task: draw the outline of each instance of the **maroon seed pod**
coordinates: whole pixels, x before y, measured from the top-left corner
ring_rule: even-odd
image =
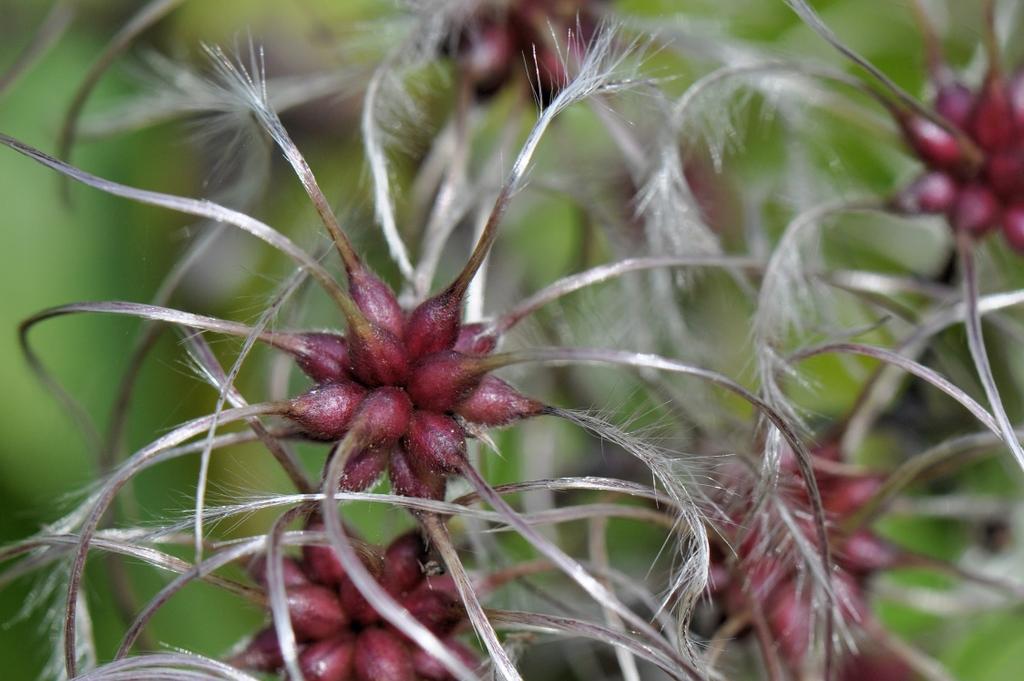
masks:
[[[421,360],[413,369],[408,382],[407,391],[414,404],[419,408],[439,412],[449,411],[477,387],[484,372],[478,360],[447,349],[428,356]]]
[[[412,651],[412,660],[415,671],[418,677],[427,681],[454,681],[454,678],[437,659],[422,649],[415,647]],[[469,668],[474,670],[481,663],[475,653],[459,641],[449,639],[444,642],[447,648],[461,660]]]
[[[356,417],[359,423],[359,433],[361,438],[365,438],[363,444],[372,447],[383,447],[394,443],[406,432],[413,409],[410,401],[405,392],[399,388],[391,387],[381,387],[369,393],[364,400]]]
[[[306,681],[348,681],[354,677],[354,658],[355,652],[354,641],[350,635],[345,634],[338,637],[314,643],[303,650],[299,657],[299,665]]]
[[[277,671],[283,664],[283,656],[279,644],[276,630],[271,626],[262,630],[253,637],[243,650],[229,660],[232,665],[244,669],[267,672]]]
[[[971,184],[962,188],[950,213],[950,221],[954,229],[960,231],[966,231],[977,236],[982,235],[994,226],[998,218],[999,206],[996,198],[992,191],[982,184]]]
[[[339,595],[342,606],[352,619],[365,626],[378,623],[382,619],[378,613],[358,589],[350,577],[346,575],[342,579],[339,586]]]
[[[457,340],[461,323],[462,296],[446,291],[420,304],[410,315],[405,329],[405,343],[410,361],[414,361],[422,357],[452,348]]]
[[[941,116],[964,131],[969,124],[975,101],[974,95],[966,85],[954,81],[942,86],[938,89],[934,103],[934,108]]]
[[[1003,198],[1012,198],[1021,194],[1024,189],[1024,152],[1012,150],[1007,150],[993,153],[987,160],[985,168],[985,174],[990,186],[996,194]]]
[[[823,503],[825,511],[833,516],[843,517],[855,511],[864,505],[882,486],[882,478],[875,476],[864,475],[856,477],[837,479],[823,495]]]
[[[949,169],[959,166],[963,162],[964,157],[956,138],[949,132],[935,123],[923,117],[910,115],[901,117],[901,123],[908,142],[926,164],[933,167]]]
[[[890,653],[880,653],[870,654],[859,651],[847,657],[841,667],[839,675],[839,681],[862,681],[866,679],[873,681],[908,681],[918,678],[917,674],[900,658]]]
[[[861,530],[854,533],[844,542],[839,550],[839,559],[844,568],[852,572],[863,574],[885,569],[892,567],[895,563],[897,558],[897,552],[889,543],[878,537],[868,530]]]
[[[443,500],[445,492],[446,481],[444,476],[426,471],[417,471],[408,463],[406,454],[399,448],[395,448],[391,451],[389,474],[393,490],[398,494],[411,497]]]
[[[345,464],[339,487],[341,491],[358,492],[367,489],[380,477],[386,467],[388,458],[388,452],[386,448],[377,447],[361,450],[352,455]]]
[[[1013,119],[1017,129],[1018,135],[1024,133],[1024,69],[1017,72],[1011,79],[1007,88],[1010,108],[1012,113]]]
[[[356,642],[354,664],[357,678],[361,681],[417,681],[410,653],[403,642],[395,635],[381,628],[369,628],[362,632]]]
[[[397,538],[389,544],[385,551],[382,583],[389,592],[396,595],[404,594],[419,585],[423,580],[423,574],[422,565],[428,560],[428,553],[420,531],[411,531]]]
[[[335,382],[349,379],[348,367],[350,363],[347,343],[343,336],[325,332],[299,334],[302,350],[292,352],[298,365],[303,372],[317,383]]]
[[[812,612],[807,599],[803,597],[792,580],[788,580],[779,586],[771,597],[766,614],[770,630],[774,636],[783,657],[790,666],[796,668],[800,667],[809,647],[811,631]]]
[[[311,583],[299,562],[293,558],[287,557],[282,560],[283,577],[284,585],[288,587],[305,585]],[[253,557],[246,568],[252,580],[264,587],[267,585],[267,561],[266,556],[261,554]]]
[[[409,357],[399,337],[382,327],[367,323],[365,330],[361,331],[354,326],[349,332],[348,336],[350,371],[359,381],[369,386],[400,385],[406,380],[409,369]]]
[[[302,547],[305,570],[312,580],[323,585],[335,586],[341,583],[346,577],[346,572],[331,546],[308,544]],[[307,522],[305,529],[309,531],[324,531],[324,524],[319,520]]]
[[[542,414],[546,408],[543,404],[523,395],[499,378],[487,375],[482,378],[478,387],[455,408],[455,413],[472,423],[493,427],[508,425],[523,419]]]
[[[410,421],[408,431],[403,439],[402,444],[408,463],[418,471],[455,473],[466,460],[466,446],[464,430],[453,418],[439,413],[420,410],[415,410]]]
[[[1005,83],[1002,78],[990,74],[973,110],[971,121],[971,131],[974,138],[986,150],[997,151],[1012,143],[1014,134],[1014,123],[1009,94]]]
[[[928,213],[943,213],[950,209],[957,197],[957,187],[955,182],[949,174],[941,171],[933,171],[924,174],[898,194],[896,201],[896,205],[899,210],[909,214]]]
[[[347,431],[353,416],[366,395],[365,389],[352,381],[341,381],[315,387],[290,401],[286,416],[300,425],[308,436],[316,439],[330,441],[341,439]]]
[[[372,323],[388,331],[399,339],[403,336],[405,320],[404,314],[391,288],[365,267],[358,267],[349,272],[348,283],[351,297],[365,317]]]
[[[487,332],[487,325],[477,322],[461,326],[453,350],[465,355],[478,356],[490,354],[497,345],[497,337],[492,333]]]
[[[515,51],[513,40],[508,27],[502,24],[487,21],[469,29],[460,42],[459,51],[459,67],[462,74],[473,86],[478,97],[486,97],[496,92],[508,80]]]
[[[287,592],[287,601],[289,613],[294,631],[298,640],[315,640],[333,636],[341,632],[348,620],[335,593],[331,590],[322,586],[310,584],[290,588]]]
[[[440,636],[449,635],[465,618],[465,612],[459,600],[446,591],[431,589],[425,584],[409,594],[403,599],[402,603],[415,618],[434,633]]]
[[[1018,203],[1007,208],[1004,212],[1002,218],[1002,229],[1004,237],[1011,248],[1018,253],[1024,254],[1024,204]]]

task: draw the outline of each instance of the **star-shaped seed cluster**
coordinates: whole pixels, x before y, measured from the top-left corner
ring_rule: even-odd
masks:
[[[284,558],[283,574],[290,620],[299,648],[299,666],[307,681],[449,681],[453,678],[437,660],[410,641],[380,616],[360,593],[331,549],[325,546],[309,545],[303,547],[302,559]],[[465,621],[465,613],[453,582],[449,577],[428,575],[433,564],[418,530],[398,537],[381,553],[363,551],[363,562],[377,580],[409,613],[441,639],[444,644],[471,669],[480,662],[474,653],[454,637]],[[257,671],[278,672],[285,668],[277,633],[272,625],[259,632],[232,661],[240,667]],[[266,562],[261,555],[249,566],[253,577],[266,587]],[[323,526],[315,520],[307,525],[307,530],[322,530]]]

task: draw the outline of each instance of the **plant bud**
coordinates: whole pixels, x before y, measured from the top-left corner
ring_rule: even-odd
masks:
[[[465,612],[459,600],[447,592],[440,590],[432,590],[425,584],[403,598],[403,604],[414,617],[434,633],[440,636],[449,634],[465,619]]]
[[[966,231],[977,236],[982,235],[994,226],[998,217],[999,207],[997,200],[992,191],[983,185],[977,184],[972,184],[964,187],[960,192],[951,210],[950,220],[954,229]]]
[[[949,174],[939,171],[932,171],[921,176],[899,194],[896,201],[897,207],[902,211],[909,214],[928,213],[944,213],[952,206],[957,197],[957,187],[955,182]]]
[[[408,430],[402,442],[407,460],[416,470],[430,472],[456,472],[466,460],[466,450],[465,435],[460,425],[452,418],[439,413],[418,410],[413,413]]]
[[[306,681],[348,681],[353,678],[355,649],[352,637],[346,634],[338,637],[316,642],[304,649],[299,657],[300,668]]]
[[[412,651],[412,660],[415,671],[418,677],[427,681],[455,681],[453,677],[438,660],[421,648],[415,647]],[[468,668],[473,669],[479,666],[480,662],[475,653],[458,641],[449,639],[445,641],[446,647],[462,661]]]
[[[339,589],[340,601],[346,613],[354,620],[363,625],[370,625],[380,621],[381,617],[358,589],[352,579],[346,575],[340,582]]]
[[[341,439],[347,431],[353,416],[366,395],[365,389],[352,381],[342,381],[318,386],[291,400],[286,416],[299,424],[307,435],[315,439],[330,441]]]
[[[964,131],[969,123],[972,111],[975,105],[974,96],[970,89],[962,83],[952,82],[939,88],[934,103],[934,108],[941,116]]]
[[[389,445],[397,441],[406,432],[413,409],[409,399],[404,391],[399,388],[383,387],[370,392],[361,404],[356,420],[359,424],[359,433],[364,445],[373,447]]]
[[[461,326],[453,350],[462,354],[472,356],[480,356],[490,354],[497,345],[497,336],[487,332],[487,325],[478,322]]]
[[[472,392],[480,382],[483,373],[477,360],[451,350],[438,352],[424,358],[413,368],[407,387],[408,394],[416,406],[421,409],[439,412],[449,411]]]
[[[398,494],[411,497],[440,500],[444,498],[446,483],[445,476],[427,471],[416,471],[408,462],[406,454],[400,448],[395,448],[391,453],[389,475],[393,489]]]
[[[827,490],[823,490],[823,505],[826,512],[832,515],[841,517],[848,515],[863,506],[882,486],[882,479],[876,476],[866,475],[838,478],[829,484]]]
[[[363,681],[416,681],[411,655],[403,642],[395,635],[383,629],[377,628],[369,628],[362,632],[356,642],[354,664],[357,678]]]
[[[1012,143],[1014,135],[1014,123],[1009,96],[1003,79],[990,76],[986,80],[985,86],[979,97],[971,117],[971,131],[973,136],[984,149],[991,151],[997,151]]]
[[[1013,76],[1008,85],[1008,93],[1009,103],[1014,122],[1017,128],[1018,134],[1024,133],[1024,69],[1021,69]]]
[[[1004,198],[1012,198],[1024,192],[1024,153],[1018,150],[1007,150],[992,154],[986,161],[985,172],[989,185],[996,194]]]
[[[1002,229],[1004,237],[1011,248],[1018,253],[1024,254],[1024,204],[1018,203],[1007,208],[1004,212],[1002,218]]]
[[[401,595],[413,589],[423,581],[423,573],[421,565],[426,562],[428,554],[419,531],[411,531],[395,539],[387,548],[385,552],[382,583],[392,594]]]
[[[902,117],[901,122],[908,142],[928,166],[947,169],[954,168],[962,163],[964,157],[956,138],[949,132],[930,120],[916,115]]]
[[[462,297],[446,291],[422,303],[410,314],[405,331],[405,343],[410,361],[414,361],[422,357],[450,349],[454,346],[460,330]]]
[[[473,85],[478,96],[485,97],[497,91],[509,77],[511,64],[515,61],[514,46],[507,26],[490,22],[485,22],[478,26],[470,28],[459,45],[459,65],[463,74]]]
[[[897,552],[892,546],[868,530],[861,530],[852,534],[841,546],[839,552],[839,560],[847,570],[857,573],[867,573],[892,567],[897,557]]]
[[[319,585],[309,584],[287,589],[287,600],[289,613],[296,636],[300,640],[315,640],[333,636],[341,632],[348,620],[335,593],[329,589]]]
[[[339,490],[351,492],[363,491],[372,485],[380,476],[387,464],[388,452],[386,448],[376,447],[361,450],[353,454],[345,464],[342,476],[339,485]]]
[[[309,584],[309,580],[298,561],[289,557],[285,557],[282,562],[283,580],[286,587],[299,586]],[[247,571],[253,580],[262,586],[267,587],[267,560],[265,555],[261,554],[253,557],[247,567]]]
[[[543,404],[523,395],[499,378],[487,375],[482,378],[478,387],[455,408],[456,413],[470,422],[486,426],[505,426],[520,420],[541,414],[545,408]]]
[[[354,328],[350,329],[348,336],[350,371],[361,382],[369,386],[400,385],[407,379],[409,368],[409,358],[400,338],[386,329],[371,323],[367,332],[361,332]]]
[[[255,635],[242,651],[230,659],[230,664],[244,669],[267,672],[277,671],[283,664],[283,657],[279,644],[276,630],[272,626],[264,629]]]
[[[311,579],[320,584],[335,586],[341,583],[346,576],[346,572],[331,546],[308,544],[302,547],[302,551],[306,570]],[[324,525],[320,520],[307,522],[305,529],[309,531],[324,531]]]
[[[293,354],[299,367],[305,374],[318,383],[341,381],[349,379],[348,367],[350,363],[347,343],[344,337],[336,334],[324,332],[300,334],[299,338],[304,349]]]
[[[365,317],[372,323],[388,331],[396,337],[401,338],[404,332],[405,317],[391,288],[363,266],[354,269],[349,273],[348,284],[351,297]]]

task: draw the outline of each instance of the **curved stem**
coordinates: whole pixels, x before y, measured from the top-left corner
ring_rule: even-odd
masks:
[[[0,76],[0,99],[15,84],[20,77],[30,69],[33,64],[44,56],[56,43],[69,27],[76,14],[75,0],[55,0],[50,10],[39,27],[32,36],[29,42],[16,57],[14,61]]]

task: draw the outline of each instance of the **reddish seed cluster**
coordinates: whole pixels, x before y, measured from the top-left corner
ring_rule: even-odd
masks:
[[[499,90],[518,73],[527,69],[544,102],[549,101],[567,80],[565,65],[566,49],[573,57],[593,35],[597,24],[594,7],[598,0],[514,0],[503,6],[483,5],[474,17],[467,21],[448,47],[457,57],[459,69],[480,97],[488,96]],[[564,40],[571,30],[575,37],[569,46],[555,44],[556,40]]]
[[[449,681],[452,677],[437,660],[412,643],[385,621],[361,595],[329,547],[308,545],[304,547],[302,560],[285,558],[283,565],[290,620],[300,648],[299,665],[307,681]],[[423,570],[432,563],[419,533],[412,532],[395,539],[380,556],[367,556],[363,562],[386,590],[418,620],[443,640],[446,646],[472,669],[480,663],[475,654],[453,637],[466,619],[453,582],[445,576],[426,576]],[[257,634],[233,661],[238,666],[256,671],[277,672],[283,669],[283,659],[274,627],[269,626]],[[265,561],[259,556],[249,569],[254,578],[265,585]],[[323,526],[316,522],[308,524],[308,529],[319,530]]]
[[[933,105],[934,111],[952,126],[957,134],[917,114],[897,115],[906,139],[928,170],[901,193],[898,203],[901,210],[913,213],[937,213],[946,215],[952,227],[980,237],[999,225],[1008,244],[1017,252],[1024,253],[1024,69],[1007,80],[998,68],[992,68],[978,93],[949,77],[939,84]]]
[[[461,297],[450,290],[428,300],[408,313],[402,310],[389,286],[360,266],[349,273],[349,292],[364,318],[349,321],[347,336],[324,333],[303,334],[291,350],[299,365],[318,385],[291,401],[287,414],[312,438],[327,441],[341,440],[353,427],[358,448],[346,462],[341,487],[354,492],[367,488],[387,469],[394,490],[406,496],[443,499],[447,476],[457,472],[465,460],[467,423],[480,427],[503,426],[543,412],[543,404],[524,396],[497,377],[490,376],[483,358],[493,350],[497,340],[479,324],[461,324]]]
[[[806,657],[815,620],[814,608],[806,579],[801,577],[792,553],[781,555],[767,555],[757,550],[763,535],[754,530],[735,543],[737,556],[728,561],[724,547],[717,547],[713,553],[709,583],[711,591],[728,614],[738,614],[747,611],[752,600],[763,610],[767,626],[783,660],[795,671],[801,667]],[[867,529],[860,529],[847,536],[838,531],[842,521],[858,511],[878,490],[884,480],[877,475],[841,476],[818,469],[816,476],[830,524],[829,540],[839,569],[831,578],[835,600],[846,621],[861,622],[869,613],[865,590],[869,578],[878,571],[893,567],[899,556],[898,550]],[[809,515],[810,504],[801,485],[793,490],[792,504]],[[794,480],[799,475],[791,455],[782,459],[782,475]],[[839,458],[835,447],[826,447],[816,451],[818,460],[835,461]],[[816,534],[808,522],[803,535],[809,543],[816,544]],[[747,524],[741,521],[736,526],[742,529]]]

